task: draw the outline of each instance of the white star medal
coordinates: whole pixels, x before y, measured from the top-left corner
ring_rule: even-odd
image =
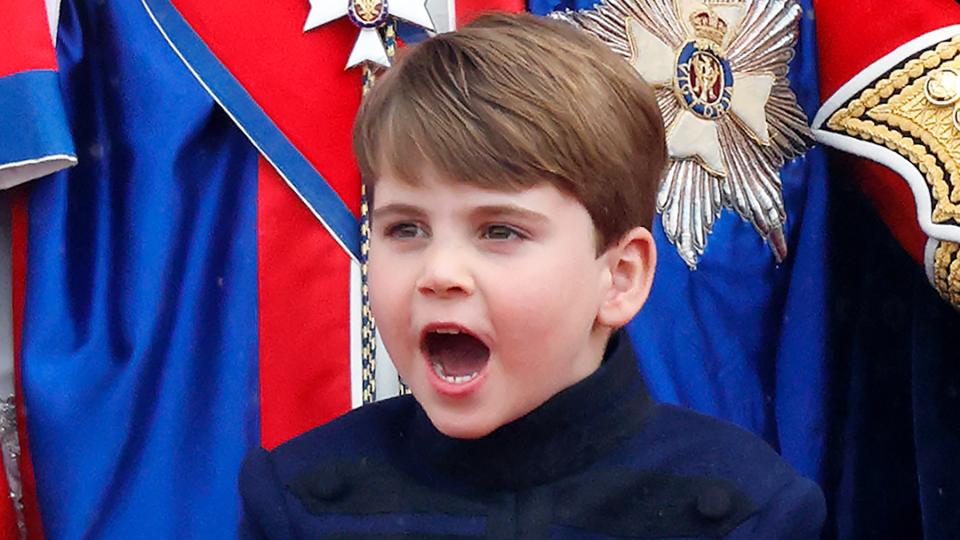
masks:
[[[769,244],[778,262],[788,254],[783,228],[786,218],[778,172],[786,160],[801,155],[812,141],[812,133],[785,76],[793,53],[801,10],[794,0],[604,0],[595,9],[555,14],[595,35],[624,57],[653,86],[667,129],[667,147],[671,160],[658,194],[657,209],[661,212],[664,232],[688,265],[694,269],[722,207],[730,207],[751,223]]]
[[[426,6],[426,0],[310,0],[311,8],[304,27],[304,33],[339,18],[346,16],[361,30],[347,62],[346,69],[351,68],[363,62],[370,62],[386,67],[390,67],[390,61],[382,38],[378,30],[391,17],[398,18],[432,31],[434,26]]]

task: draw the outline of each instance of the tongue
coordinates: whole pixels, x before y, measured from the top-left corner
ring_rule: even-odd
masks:
[[[427,340],[427,348],[431,361],[440,365],[443,369],[444,374],[448,376],[467,376],[480,371],[487,361],[489,356],[489,350],[481,341],[467,334],[447,334],[429,333]]]

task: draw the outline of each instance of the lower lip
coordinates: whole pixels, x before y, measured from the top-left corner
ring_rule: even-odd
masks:
[[[485,379],[487,369],[487,365],[469,381],[461,383],[452,383],[443,379],[434,371],[431,360],[425,358],[427,377],[434,389],[440,394],[453,397],[464,397],[477,391]]]

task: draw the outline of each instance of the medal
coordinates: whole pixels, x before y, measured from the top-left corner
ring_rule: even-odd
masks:
[[[732,208],[768,242],[778,263],[788,255],[783,229],[786,217],[778,173],[786,160],[802,155],[812,141],[812,134],[787,80],[788,62],[793,57],[801,9],[793,0],[710,2],[704,3],[688,0],[606,0],[589,10],[553,14],[593,34],[622,56],[653,86],[666,127],[669,164],[660,187],[657,202],[665,234],[691,269],[695,269],[713,225],[723,207]]]
[[[380,28],[386,24],[389,18],[397,18],[429,30],[434,30],[434,25],[426,7],[426,0],[310,0],[311,8],[304,28],[305,32],[345,16],[359,28],[359,35],[347,62],[346,68],[348,69],[364,62],[370,62],[385,67],[390,67],[390,59],[383,38],[380,33]]]

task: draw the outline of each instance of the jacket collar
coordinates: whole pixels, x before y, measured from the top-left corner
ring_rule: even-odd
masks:
[[[491,489],[520,489],[548,482],[577,472],[615,448],[619,442],[637,432],[642,425],[652,404],[636,365],[636,360],[627,336],[621,330],[611,338],[600,366],[593,374],[560,392],[526,415],[479,439],[467,440],[448,437],[439,432],[431,423],[422,408],[418,405],[407,436],[403,437],[408,463],[415,463],[415,469],[440,472],[447,482]]]

